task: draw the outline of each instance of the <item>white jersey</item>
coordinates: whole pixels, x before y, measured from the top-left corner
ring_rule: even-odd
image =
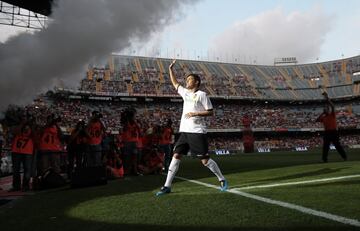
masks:
[[[210,100],[205,92],[199,90],[195,92],[193,92],[179,85],[178,89],[178,93],[182,96],[184,102],[183,105],[183,110],[180,125],[179,132],[196,133],[206,133],[206,129],[205,118],[201,116],[196,116],[188,118],[185,118],[185,115],[190,112],[196,112],[205,111],[213,109],[213,107]]]

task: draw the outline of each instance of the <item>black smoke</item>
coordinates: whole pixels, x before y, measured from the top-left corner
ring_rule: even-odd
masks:
[[[4,43],[0,43],[0,111],[10,104],[22,104],[31,102],[35,96],[53,87],[56,82],[77,83],[84,77],[88,63],[104,60],[111,52],[120,51],[131,45],[133,39],[145,41],[154,33],[160,31],[166,26],[180,19],[186,8],[197,1],[189,0],[66,0],[57,0],[48,25],[45,29],[31,34],[25,33],[11,38]]]

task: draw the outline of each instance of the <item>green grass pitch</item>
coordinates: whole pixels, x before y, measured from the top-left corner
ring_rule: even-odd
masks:
[[[165,181],[165,175],[149,175],[151,176],[128,177],[124,179],[109,181],[109,185],[76,189],[67,187],[34,193],[0,207],[0,228],[5,231],[17,230],[54,231],[75,230],[80,231],[115,230],[119,231],[128,230],[171,230],[292,230],[360,230],[359,226],[346,224],[287,208],[259,201],[229,192],[225,192],[181,179],[175,179],[171,193],[157,198],[155,194]],[[320,151],[304,152],[285,152],[242,154],[230,156],[213,156],[229,182],[230,190],[237,190],[274,200],[293,204],[358,221],[360,221],[360,165],[360,150],[348,150],[349,160],[344,162],[334,150],[329,153],[329,163],[320,163],[321,155]],[[217,178],[196,159],[184,157],[177,175],[186,178],[213,185],[218,185]],[[273,185],[265,187],[258,186]]]

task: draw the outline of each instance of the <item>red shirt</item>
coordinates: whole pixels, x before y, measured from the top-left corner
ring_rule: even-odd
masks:
[[[173,131],[170,127],[165,127],[163,130],[159,143],[162,144],[171,144]]]
[[[145,142],[144,144],[145,138],[146,137],[139,136],[138,139],[137,144],[137,148],[142,149],[143,149],[145,145],[144,146]]]
[[[163,155],[155,154],[151,154],[149,159],[148,164],[150,168],[154,167],[159,164],[163,163],[164,159],[163,157],[164,157]]]
[[[34,150],[34,145],[33,138],[29,135],[22,133],[17,135],[16,135],[12,143],[12,152],[14,153],[18,153],[32,155]]]
[[[333,113],[325,114],[321,115],[319,119],[319,121],[323,123],[325,131],[333,130],[337,130],[336,117],[336,116],[335,112],[331,112]]]
[[[47,127],[45,128],[41,136],[39,149],[41,150],[56,151],[61,151],[62,149],[61,143],[59,138],[59,134],[57,126],[53,125],[49,127]]]
[[[91,122],[88,128],[88,132],[90,137],[88,139],[88,144],[95,145],[97,145],[101,143],[102,142],[103,134],[103,124],[99,121],[94,121],[96,122]]]
[[[140,136],[140,130],[137,124],[135,123],[128,123],[125,128],[123,134],[123,141],[126,142],[138,142],[138,140]]]
[[[118,148],[122,148],[124,146],[123,141],[123,133],[121,133],[117,135],[116,138],[116,144]]]

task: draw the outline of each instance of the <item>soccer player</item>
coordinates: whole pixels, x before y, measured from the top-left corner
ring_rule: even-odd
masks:
[[[209,157],[208,150],[208,145],[204,117],[213,115],[213,108],[210,100],[205,92],[199,90],[201,81],[199,76],[195,74],[189,74],[186,78],[186,88],[180,85],[175,76],[173,70],[176,60],[174,60],[169,67],[170,79],[174,87],[182,97],[184,102],[183,105],[183,110],[180,125],[180,136],[177,141],[174,148],[174,154],[169,167],[167,177],[165,184],[157,194],[155,195],[160,196],[171,192],[171,185],[174,178],[179,167],[182,155],[187,154],[190,149],[191,154],[199,157],[203,165],[209,168],[217,177],[220,183],[220,191],[226,191],[228,187],[228,183],[222,174],[216,162]]]
[[[336,149],[343,159],[346,160],[347,156],[344,150],[339,141],[339,136],[337,128],[336,116],[334,108],[334,105],[328,96],[328,95],[325,91],[323,94],[327,102],[327,104],[322,114],[317,118],[316,122],[322,122],[324,126],[323,146],[322,157],[323,162],[327,162],[328,160],[328,154],[331,141],[334,145]],[[329,108],[330,106],[331,110],[330,112]]]

